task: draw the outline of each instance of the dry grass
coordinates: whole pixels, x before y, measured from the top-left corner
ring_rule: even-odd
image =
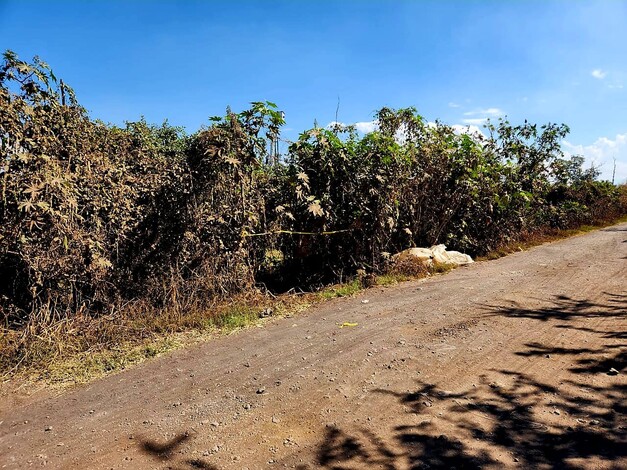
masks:
[[[519,240],[515,240],[499,247],[482,256],[477,257],[476,261],[497,259],[511,253],[528,249],[542,244],[583,234],[619,223],[627,222],[627,214],[617,219],[592,225],[583,225],[577,228],[571,229],[558,229],[546,230],[522,234]]]
[[[24,331],[4,330],[0,336],[0,364],[3,381],[17,381],[65,387],[70,385],[89,382],[96,378],[120,371],[167,352],[221,335],[230,334],[238,330],[262,324],[270,316],[274,318],[293,315],[317,303],[340,297],[353,296],[365,288],[357,278],[344,284],[329,286],[317,292],[274,296],[256,292],[232,298],[228,303],[217,304],[207,309],[189,307],[184,313],[180,308],[165,309],[157,312],[140,303],[128,305],[117,313],[99,318],[79,317],[64,320],[39,331]],[[503,246],[478,260],[494,259],[544,243],[588,232],[619,222],[627,222],[627,216],[611,223],[592,226],[583,226],[577,229],[528,234],[520,241]],[[449,265],[436,265],[428,270],[420,263],[405,261],[391,266],[387,272],[376,277],[374,286],[388,286],[438,273],[447,273],[453,268]]]

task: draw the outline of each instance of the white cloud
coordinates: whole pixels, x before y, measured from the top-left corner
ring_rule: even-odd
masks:
[[[598,139],[593,143],[589,145],[573,144],[567,141],[562,142],[566,156],[577,155],[582,155],[586,160],[586,164],[598,167],[601,172],[600,178],[606,180],[611,180],[614,164],[614,157],[616,160],[616,168],[615,183],[622,183],[627,182],[627,133],[623,134],[618,134],[613,140],[606,137],[602,137]]]
[[[372,121],[358,122],[354,124],[355,127],[358,132],[366,134],[369,133],[374,132],[378,127],[378,122],[375,120]]]
[[[448,105],[450,108],[458,108],[462,105],[460,105],[454,102],[449,102]]]
[[[332,121],[328,123],[326,127],[327,129],[337,125],[342,126],[346,126],[346,124],[342,122],[336,121]]]
[[[463,124],[478,126],[482,125],[486,123],[488,119],[489,118],[486,117],[482,118],[472,118],[462,119]]]
[[[478,126],[474,125],[454,124],[450,126],[456,134],[460,135],[463,134],[467,134],[472,136],[474,135],[478,136],[485,137],[485,135]],[[439,124],[434,121],[428,121],[425,125],[429,128],[437,128]]]
[[[591,76],[593,77],[600,80],[604,79],[607,76],[607,72],[604,71],[600,69],[594,69],[593,71],[592,69]]]
[[[487,108],[485,109],[481,108],[470,111],[464,113],[465,116],[500,116],[504,114],[502,110],[498,108],[492,107],[491,108]]]
[[[366,134],[377,130],[378,126],[378,122],[375,120],[371,121],[357,122],[352,124],[348,124],[341,122],[332,121],[327,124],[326,128],[330,129],[335,126],[346,126],[350,125],[354,126],[357,131],[361,133]]]
[[[475,125],[466,125],[466,126],[459,124],[455,124],[451,126],[456,134],[467,134],[470,136],[476,136],[485,137],[485,135],[480,128]]]

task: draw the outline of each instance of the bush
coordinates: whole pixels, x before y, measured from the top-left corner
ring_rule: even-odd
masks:
[[[36,58],[30,65],[7,51],[0,69],[0,313],[7,328],[36,332],[38,328],[64,319],[115,313],[130,302],[177,309],[181,313],[253,287],[260,281],[275,289],[340,281],[362,269],[372,273],[385,269],[387,254],[411,247],[442,243],[477,256],[528,232],[607,221],[627,212],[627,190],[596,180],[594,171],[584,171],[579,157],[564,160],[559,144],[569,129],[561,124],[513,126],[502,120],[488,127],[489,137],[458,132],[443,123],[428,124],[414,109],[381,109],[377,114],[378,129],[361,137],[349,126],[308,129],[290,146],[285,161],[275,162],[267,153],[268,141],[277,137],[284,120],[272,102],[257,102],[241,113],[228,112],[192,136],[169,124],[151,125],[142,120],[117,127],[92,120],[78,104],[71,89],[55,77],[48,65]]]

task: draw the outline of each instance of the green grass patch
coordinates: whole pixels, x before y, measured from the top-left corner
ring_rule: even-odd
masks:
[[[402,282],[408,281],[414,279],[415,277],[403,274],[397,274],[391,273],[393,274],[386,274],[380,275],[376,277],[376,286],[392,286]]]
[[[429,269],[430,272],[436,274],[440,274],[447,273],[456,268],[456,264],[446,263],[438,263],[434,262],[433,265]]]
[[[336,285],[328,287],[317,293],[317,297],[322,300],[327,300],[340,297],[352,296],[362,290],[362,286],[358,278],[354,280],[345,284]]]
[[[229,307],[224,311],[212,318],[210,323],[224,332],[228,333],[238,329],[242,329],[257,323],[259,319],[260,309],[247,305],[234,305]]]
[[[62,385],[86,383],[96,378],[104,376],[114,372],[120,371],[149,359],[178,348],[180,345],[172,336],[153,340],[145,340],[141,345],[123,344],[115,348],[92,352],[88,351],[77,354],[68,359],[60,361],[52,361],[45,370],[41,371],[32,378],[36,380],[43,380],[52,385]]]

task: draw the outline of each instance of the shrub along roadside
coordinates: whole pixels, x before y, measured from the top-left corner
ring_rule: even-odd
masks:
[[[446,243],[449,247],[480,256],[526,235],[610,220],[627,212],[627,190],[595,179],[595,171],[583,171],[581,158],[564,159],[559,144],[568,131],[566,125],[512,125],[505,120],[487,127],[488,136],[459,134],[443,123],[428,124],[414,109],[381,109],[377,114],[378,130],[361,137],[352,127],[314,128],[303,132],[279,164],[268,161],[267,142],[278,135],[283,119],[272,102],[253,102],[251,109],[217,118],[192,136],[166,123],[158,127],[141,121],[118,127],[91,120],[70,89],[39,58],[27,64],[8,51],[0,67],[0,315],[3,331],[2,368],[38,363],[55,351],[88,351],[96,345],[113,348],[122,338],[149,336],[164,329],[194,327],[211,307],[262,284],[272,290],[307,289],[350,279],[361,269],[379,274],[387,269],[387,254],[409,247]],[[130,335],[117,328],[99,328],[104,321],[125,326]]]
[[[264,323],[269,312],[273,318],[289,317],[317,303],[337,298],[356,295],[367,287],[358,277],[349,282],[326,287],[316,292],[287,293],[276,296],[263,295],[259,292],[235,297],[228,301],[202,311],[191,311],[182,316],[169,310],[153,310],[146,316],[131,308],[114,318],[101,317],[83,320],[83,325],[75,321],[59,322],[41,335],[28,337],[28,353],[18,365],[14,363],[17,357],[10,344],[18,332],[14,331],[0,339],[0,361],[3,381],[21,386],[24,382],[61,388],[92,381],[97,378],[120,371],[154,357],[202,341]],[[527,235],[516,242],[507,244],[485,255],[480,259],[494,259],[547,242],[585,233],[607,225],[585,226],[578,229],[550,230],[543,234]],[[428,271],[421,263],[405,263],[391,267],[386,273],[376,276],[373,286],[386,287],[436,274],[444,274],[451,270],[451,266],[435,266]],[[627,216],[611,222],[627,222]]]

